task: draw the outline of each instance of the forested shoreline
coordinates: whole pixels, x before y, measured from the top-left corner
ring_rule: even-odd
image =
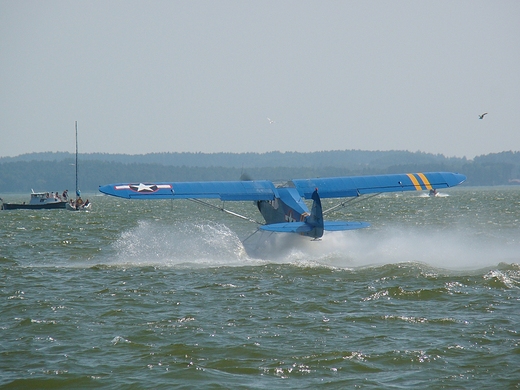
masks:
[[[408,172],[449,171],[464,173],[468,178],[465,186],[520,185],[520,152],[510,151],[479,156],[471,160],[464,158],[448,157],[420,152],[396,151],[369,151],[347,150],[343,151],[325,151],[309,153],[285,152],[253,153],[157,153],[142,155],[106,154],[79,154],[79,186],[84,191],[96,191],[100,185],[116,182],[238,180],[244,173],[254,179],[266,179],[281,182],[295,178],[382,174]],[[16,193],[34,191],[61,191],[74,188],[75,182],[74,154],[64,152],[47,152],[0,158],[0,193]]]

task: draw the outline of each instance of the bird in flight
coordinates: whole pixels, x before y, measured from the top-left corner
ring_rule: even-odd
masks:
[[[479,114],[479,119],[483,119],[484,117],[487,113],[486,111],[485,113],[484,113],[480,115]]]
[[[269,122],[269,124],[271,124],[275,123],[275,121],[270,119],[268,116],[267,119]]]

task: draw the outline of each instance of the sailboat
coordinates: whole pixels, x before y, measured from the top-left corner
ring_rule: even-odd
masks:
[[[70,199],[66,206],[66,209],[72,211],[85,211],[91,209],[91,204],[89,200],[84,201],[81,197],[81,193],[78,186],[78,142],[77,133],[78,135],[77,126],[77,121],[75,121],[75,131],[76,145],[75,164],[75,168],[76,199]]]

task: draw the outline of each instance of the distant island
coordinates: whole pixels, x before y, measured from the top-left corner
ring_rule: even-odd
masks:
[[[422,152],[396,151],[333,150],[306,153],[292,152],[242,153],[155,153],[136,155],[93,153],[79,155],[79,179],[81,191],[94,192],[101,185],[116,182],[228,180],[238,180],[244,174],[251,178],[284,181],[295,178],[381,174],[409,172],[450,171],[464,173],[468,178],[465,186],[520,185],[520,152],[507,151],[478,156],[472,160]],[[75,187],[74,154],[65,152],[26,153],[15,157],[0,157],[0,193],[15,193],[28,192],[32,189],[39,191],[61,191]]]

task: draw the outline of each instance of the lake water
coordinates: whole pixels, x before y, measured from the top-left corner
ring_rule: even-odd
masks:
[[[520,388],[520,187],[479,188],[463,187],[443,191],[447,196],[432,198],[409,194],[390,194],[355,203],[326,217],[331,220],[370,221],[371,228],[355,231],[326,233],[321,241],[284,234],[253,233],[256,225],[187,201],[132,201],[87,194],[94,206],[91,212],[80,213],[64,210],[0,211],[0,388],[104,388],[108,389],[233,388],[263,389],[284,388]],[[225,207],[261,221],[254,203],[226,203]],[[2,196],[7,201],[28,201],[28,194]],[[323,200],[324,210],[335,203]]]

